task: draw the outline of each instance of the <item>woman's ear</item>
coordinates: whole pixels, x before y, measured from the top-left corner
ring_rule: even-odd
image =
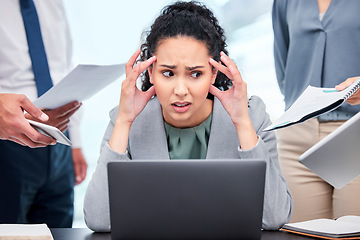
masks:
[[[212,72],[213,70],[213,72],[211,80],[211,84],[214,84],[218,73],[218,70],[214,68],[213,68]]]
[[[149,74],[149,80],[151,84],[155,84],[153,82],[153,73],[152,75],[153,71],[153,65],[149,66],[147,70]]]

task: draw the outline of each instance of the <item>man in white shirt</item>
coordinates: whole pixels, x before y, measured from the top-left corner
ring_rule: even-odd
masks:
[[[21,144],[10,141],[0,140],[0,187],[1,191],[0,204],[0,223],[46,223],[51,227],[71,227],[73,215],[73,186],[83,181],[86,175],[87,164],[81,150],[79,135],[79,118],[74,115],[69,123],[69,117],[78,110],[81,104],[77,102],[72,102],[62,107],[51,110],[44,109],[43,112],[50,117],[45,123],[58,127],[62,132],[69,125],[69,134],[73,144],[72,149],[62,144],[40,148],[30,148],[19,145],[30,145],[16,138],[10,139]],[[0,57],[1,61],[0,68],[0,100],[6,93],[13,97],[17,94],[23,94],[33,102],[38,96],[32,61],[29,54],[29,49],[22,14],[20,10],[20,0],[0,0]],[[43,43],[51,76],[52,84],[58,83],[72,68],[71,63],[72,44],[62,0],[41,1],[34,0],[35,5],[40,25]],[[26,118],[33,118],[28,114]]]

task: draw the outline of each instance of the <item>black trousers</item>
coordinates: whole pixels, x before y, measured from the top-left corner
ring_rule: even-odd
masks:
[[[9,141],[0,140],[0,223],[46,223],[49,227],[58,228],[71,227],[73,219],[74,181],[74,172],[70,147],[61,144],[40,148],[31,149]]]

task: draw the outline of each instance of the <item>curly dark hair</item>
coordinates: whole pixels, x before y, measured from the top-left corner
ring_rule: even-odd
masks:
[[[179,1],[167,6],[162,11],[160,15],[155,21],[148,32],[145,41],[141,46],[141,52],[139,61],[144,61],[152,57],[155,52],[160,41],[171,37],[184,36],[191,37],[197,40],[205,43],[209,51],[210,56],[216,61],[220,61],[220,52],[222,51],[228,54],[226,47],[226,38],[224,34],[224,31],[211,11],[204,5],[195,1],[187,2]],[[232,85],[232,81],[219,71],[214,85],[221,90],[228,90]],[[147,91],[151,86],[148,70],[142,74],[142,90]]]

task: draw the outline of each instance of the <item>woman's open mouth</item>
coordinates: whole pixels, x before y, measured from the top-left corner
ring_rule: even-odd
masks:
[[[182,113],[187,111],[190,107],[191,103],[187,102],[174,102],[173,104],[172,102],[173,109],[177,112]]]

